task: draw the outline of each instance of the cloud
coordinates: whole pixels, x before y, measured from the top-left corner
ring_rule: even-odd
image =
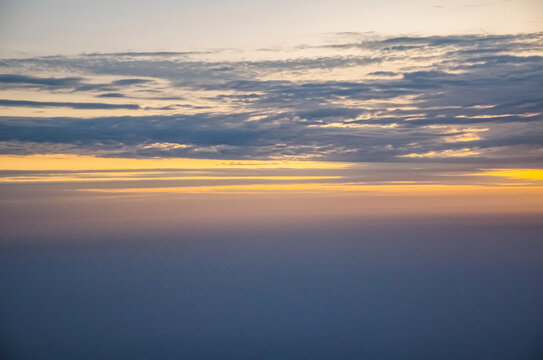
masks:
[[[114,80],[108,83],[92,83],[86,82],[87,79],[80,77],[66,77],[62,78],[50,77],[41,77],[11,74],[0,74],[0,84],[3,88],[18,87],[37,88],[42,90],[63,89],[68,89],[74,91],[111,91],[133,85],[139,85],[153,82],[149,79],[134,78]]]
[[[75,77],[55,78],[53,77],[45,78],[29,76],[12,74],[0,74],[0,84],[14,84],[35,85],[39,85],[55,87],[72,87],[77,84],[81,82],[82,78]]]
[[[133,91],[144,91],[145,105],[57,102],[2,100],[3,106],[46,107],[66,106],[89,110],[89,118],[29,117],[0,117],[1,140],[5,142],[61,144],[75,147],[87,153],[100,151],[102,155],[134,157],[207,157],[231,159],[253,159],[295,157],[339,161],[384,162],[417,162],[424,161],[528,164],[541,163],[543,100],[537,95],[543,93],[542,33],[516,35],[404,36],[385,38],[364,34],[348,34],[352,42],[299,48],[300,55],[284,59],[270,50],[260,53],[253,59],[210,60],[198,53],[147,53],[91,54],[77,56],[0,60],[0,68],[10,72],[41,72],[43,77],[5,75],[3,84],[41,86],[40,91],[48,91],[49,83],[75,91],[101,91],[99,98],[120,98]],[[92,116],[92,109],[140,109],[143,113],[153,110],[153,116]],[[58,72],[83,75],[79,77],[56,78],[49,75]],[[183,144],[182,147],[154,147],[149,144]],[[106,82],[97,80],[104,76],[111,78]]]
[[[35,101],[13,100],[0,99],[0,106],[13,107],[33,107],[31,108],[40,107],[66,107],[74,109],[140,109],[139,105],[135,104],[119,104],[97,103],[71,102],[43,102]]]
[[[119,79],[121,80],[116,80],[111,82],[112,85],[122,85],[120,86],[126,85],[130,85],[146,83],[150,81],[149,79]]]
[[[370,76],[381,76],[392,77],[398,75],[396,72],[386,71],[376,71],[368,74]]]
[[[96,96],[98,97],[103,98],[120,98],[125,97],[125,95],[121,93],[106,93],[102,94]]]

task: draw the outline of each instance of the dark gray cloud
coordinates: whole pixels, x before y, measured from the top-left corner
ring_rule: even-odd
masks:
[[[368,75],[373,76],[394,76],[398,75],[397,73],[389,71],[376,71],[368,74]]]
[[[135,78],[137,79],[124,79],[116,80],[111,83],[113,85],[130,85],[146,83],[150,81],[149,79],[139,79]]]
[[[0,106],[13,107],[33,107],[31,108],[39,107],[66,107],[76,109],[140,109],[139,105],[135,104],[119,104],[97,103],[73,102],[46,102],[34,101],[12,100],[0,99]]]
[[[0,74],[0,90],[14,87],[18,88],[25,87],[46,90],[65,89],[75,91],[113,91],[133,85],[139,85],[152,82],[153,80],[137,78],[115,80],[108,83],[90,83],[86,81],[89,80],[81,77],[66,77],[62,78],[50,77],[42,77],[13,74]]]
[[[45,78],[29,76],[12,74],[0,74],[0,84],[13,84],[36,85],[41,85],[55,87],[72,87],[77,84],[81,82],[82,78],[75,77],[55,78],[53,77],[49,78]]]
[[[330,112],[321,114],[317,111],[306,114],[278,114],[248,121],[256,113],[178,115],[168,116],[95,118],[91,119],[57,118],[44,121],[32,118],[1,118],[0,123],[0,141],[38,142],[74,145],[91,151],[95,150],[108,151],[112,154],[134,157],[186,157],[240,159],[253,159],[286,156],[319,155],[326,160],[361,161],[422,161],[416,158],[397,158],[412,153],[426,153],[432,151],[460,150],[470,147],[480,151],[502,147],[520,147],[524,149],[539,149],[542,139],[543,131],[518,119],[487,139],[464,142],[448,142],[443,139],[470,133],[470,129],[444,133],[437,130],[425,128],[426,124],[413,124],[396,120],[394,128],[371,128],[374,124],[387,125],[376,121],[355,121],[353,125],[370,125],[370,128],[328,127],[320,125],[341,123],[341,119],[351,117],[352,113],[323,109]],[[517,161],[523,154],[513,150],[509,155],[501,154],[499,161]],[[184,144],[184,148],[167,148],[148,146],[157,143]],[[328,123],[318,122],[329,118]],[[481,161],[485,156],[474,157]],[[491,118],[486,123],[494,124]]]
[[[125,95],[121,93],[106,93],[102,94],[96,96],[98,97],[103,98],[120,98],[125,97]]]

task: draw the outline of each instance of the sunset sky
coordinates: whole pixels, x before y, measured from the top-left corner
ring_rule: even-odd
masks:
[[[288,279],[307,276],[292,264],[304,264],[318,273],[329,260],[334,274],[329,279],[356,271],[338,253],[371,269],[368,281],[392,286],[399,299],[407,299],[392,274],[408,264],[424,264],[407,282],[423,283],[420,297],[436,295],[430,273],[465,271],[474,302],[492,295],[508,297],[506,286],[487,291],[472,275],[494,265],[498,274],[516,274],[519,283],[509,278],[498,284],[517,284],[520,297],[507,300],[526,310],[510,328],[521,334],[509,351],[487,352],[466,345],[460,336],[447,349],[463,349],[457,359],[509,359],[516,350],[535,355],[534,339],[543,334],[543,312],[534,310],[543,293],[535,275],[542,267],[543,245],[538,240],[543,224],[543,2],[539,0],[363,0],[267,1],[231,0],[173,1],[0,0],[0,215],[2,260],[11,269],[0,278],[0,285],[14,289],[11,295],[0,298],[0,314],[14,314],[0,331],[0,342],[15,359],[34,358],[39,351],[48,359],[63,353],[82,358],[64,336],[41,339],[39,331],[18,324],[16,314],[29,313],[19,300],[32,291],[34,275],[42,271],[55,282],[68,250],[75,271],[98,271],[128,263],[121,278],[139,271],[129,266],[154,263],[170,255],[199,263],[193,269],[207,290],[204,264],[223,263],[228,283],[246,275],[233,270],[237,261],[253,263],[257,274],[268,274],[267,255],[286,268],[283,278],[273,278],[287,298],[283,304],[288,313],[309,299],[293,297]],[[438,352],[411,349],[407,357],[394,357],[385,341],[381,347],[368,346],[369,359],[441,358]],[[194,350],[165,353],[192,356],[209,343],[209,328],[194,320],[184,331],[194,337]],[[323,335],[309,313],[305,320],[285,330],[266,317],[271,333],[316,326],[315,338],[307,334],[301,348]],[[390,344],[412,343],[409,330],[425,332],[437,325],[431,322],[406,326]],[[337,333],[351,335],[362,322],[337,313]],[[220,303],[257,330],[254,343],[270,344],[251,317]],[[436,348],[465,326],[467,322],[457,322],[432,341]],[[277,336],[278,354],[290,357],[298,347]],[[155,280],[169,271],[159,265],[144,288],[162,293]],[[257,290],[251,305],[267,310],[268,291]],[[149,350],[169,343],[181,328],[171,325],[169,339],[149,340]],[[352,339],[337,344],[355,358],[361,354]],[[208,318],[204,324],[220,323],[219,338],[230,331],[228,320]],[[499,327],[489,314],[477,335]],[[110,349],[118,350],[146,332],[135,332]],[[61,310],[63,302],[55,297],[61,290],[41,289]],[[55,325],[65,333],[82,328],[68,321]],[[480,304],[466,303],[469,324]],[[226,358],[246,358],[223,344]],[[149,257],[124,256],[123,249],[135,249]],[[87,245],[93,255],[101,265],[88,265]],[[483,255],[494,250],[498,240],[501,254],[491,258]],[[333,307],[337,299],[324,296],[324,308]],[[122,260],[103,260],[96,249]],[[445,307],[452,295],[436,294]],[[377,290],[374,307],[388,292]],[[92,305],[81,305],[82,312],[100,311]],[[247,358],[267,358],[248,349]],[[434,241],[427,254],[414,253]],[[50,353],[42,349],[51,342],[58,347]],[[428,321],[424,308],[412,310]],[[49,319],[43,312],[27,319]],[[236,292],[225,294],[236,305]],[[346,300],[347,287],[337,291]],[[50,254],[37,257],[35,248]],[[133,309],[146,308],[142,299]],[[219,350],[201,358],[216,358]],[[500,302],[501,312],[512,309]],[[196,251],[193,259],[183,251]],[[114,284],[105,276],[106,288]],[[385,302],[386,309],[399,305]]]

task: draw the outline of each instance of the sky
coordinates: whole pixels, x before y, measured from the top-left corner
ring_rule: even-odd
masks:
[[[0,353],[14,359],[111,358],[148,358],[155,353],[167,358],[304,358],[433,359],[537,359],[542,352],[542,302],[543,158],[543,2],[534,0],[443,1],[360,0],[272,1],[141,1],[0,0],[0,266],[0,287],[10,290],[0,295]]]
[[[75,54],[84,52],[141,51],[180,51],[225,48],[256,48],[274,46],[294,45],[338,32],[375,32],[388,35],[415,34],[449,35],[454,34],[515,34],[541,31],[543,19],[541,2],[537,0],[414,0],[407,2],[399,0],[374,1],[370,0],[314,0],[309,7],[306,1],[298,0],[257,1],[241,0],[215,0],[187,1],[160,0],[151,2],[142,0],[96,1],[72,0],[1,0],[2,7],[0,41],[3,45],[1,51],[9,56]]]

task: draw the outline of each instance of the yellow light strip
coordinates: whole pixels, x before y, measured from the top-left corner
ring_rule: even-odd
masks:
[[[488,176],[505,177],[514,179],[535,180],[543,180],[543,169],[492,169],[481,173],[473,174],[479,176]]]
[[[15,183],[60,182],[91,182],[114,181],[145,181],[168,180],[313,180],[336,179],[343,178],[340,176],[194,176],[162,177],[120,177],[116,176],[108,177],[96,177],[58,176],[18,176],[16,177],[10,177],[0,178],[0,183]]]

